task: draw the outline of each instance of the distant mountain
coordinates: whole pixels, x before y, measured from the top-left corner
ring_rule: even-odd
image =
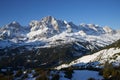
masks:
[[[93,24],[84,24],[76,25],[72,22],[68,22],[64,20],[58,20],[55,18],[51,16],[47,16],[39,21],[35,20],[31,21],[28,26],[22,26],[17,22],[15,21],[8,24],[0,28],[0,56],[1,60],[5,58],[6,58],[6,61],[9,58],[11,62],[16,62],[16,66],[19,63],[19,66],[20,65],[24,65],[28,66],[30,64],[39,66],[43,65],[43,64],[47,66],[47,67],[53,65],[51,66],[56,66],[67,62],[67,63],[77,58],[81,57],[85,55],[90,54],[99,50],[107,45],[109,45],[118,40],[119,38],[120,40],[120,33],[118,30],[114,30],[107,26],[103,27]],[[21,62],[20,63],[17,61],[22,58]],[[10,64],[12,63],[7,63]]]

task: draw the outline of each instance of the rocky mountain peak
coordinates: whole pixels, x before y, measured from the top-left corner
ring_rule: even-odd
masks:
[[[55,18],[51,16],[47,16],[47,17],[42,18],[41,22],[51,23],[56,20]]]
[[[7,25],[10,27],[16,27],[17,28],[21,26],[17,21],[14,21],[10,23]]]
[[[104,27],[103,28],[106,33],[110,33],[114,31],[110,28],[111,27],[106,26]]]

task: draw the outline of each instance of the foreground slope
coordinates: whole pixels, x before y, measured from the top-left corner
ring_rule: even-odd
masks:
[[[69,64],[64,64],[56,68],[59,69],[72,66],[85,67],[85,68],[91,66],[95,68],[100,68],[101,67],[107,62],[111,63],[115,66],[120,66],[120,40],[119,40],[114,43],[108,46],[107,46],[101,50],[97,52],[90,55],[87,55],[80,58],[74,61],[73,61]]]

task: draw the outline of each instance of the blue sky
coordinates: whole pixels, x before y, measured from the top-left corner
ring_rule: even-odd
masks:
[[[0,26],[2,26],[9,23],[13,21],[17,21],[22,25],[28,25],[31,20],[39,20],[44,17],[50,15],[55,17],[55,18],[64,20],[68,21],[72,21],[76,24],[78,25],[81,23],[88,23],[86,24],[92,23],[97,24],[101,26],[105,26],[106,25],[111,27],[114,29],[120,29],[120,0],[0,0]]]

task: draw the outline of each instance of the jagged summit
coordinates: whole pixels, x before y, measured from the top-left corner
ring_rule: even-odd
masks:
[[[58,26],[58,21],[54,18],[52,16],[48,16],[43,18],[41,19],[43,20],[37,21],[35,20],[30,22],[29,24],[31,28],[31,31],[37,31],[40,30],[45,32],[43,33],[47,33],[49,30],[49,34],[56,32],[54,31],[59,32],[59,27],[61,26]]]
[[[104,29],[106,33],[110,33],[113,32],[113,29],[109,28],[111,27],[106,26],[102,28]]]
[[[55,18],[51,16],[46,16],[48,17],[45,17],[40,20],[34,20],[29,23],[30,27],[39,26],[43,24],[43,23],[46,24],[50,24],[55,22],[57,20]]]
[[[52,16],[48,16],[43,18],[42,18],[41,22],[45,22],[48,23],[53,21],[57,19]]]
[[[20,27],[22,26],[16,21],[14,21],[10,23],[6,26],[13,27],[17,27],[15,28]]]

